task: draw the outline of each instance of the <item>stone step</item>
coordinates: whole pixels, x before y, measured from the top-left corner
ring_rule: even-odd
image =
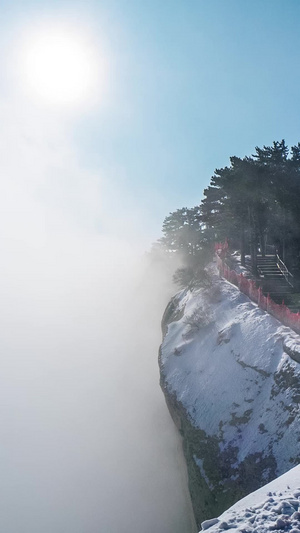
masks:
[[[289,287],[283,286],[279,287],[281,286],[268,285],[264,285],[263,284],[262,289],[265,293],[266,291],[273,292],[285,292],[288,294],[293,294],[293,291],[294,293],[292,286],[289,290]]]
[[[294,292],[293,288],[289,286],[285,286],[281,285],[282,286],[272,284],[266,285],[268,284],[263,284],[262,287],[263,291],[279,292],[285,292],[291,294]]]
[[[257,267],[261,269],[266,269],[270,268],[271,269],[273,268],[279,270],[278,266],[274,263],[269,263],[267,264],[257,264]]]
[[[274,291],[275,290],[283,288],[287,290],[288,291],[294,291],[294,288],[290,285],[287,283],[283,283],[273,279],[271,280],[267,280],[262,283],[262,287],[274,287]]]
[[[282,283],[283,284],[288,285],[288,284],[283,276],[283,278],[279,277],[271,276],[265,276],[260,278],[263,283],[266,282],[274,283],[278,284]]]
[[[287,282],[284,276],[283,277],[277,276],[264,276],[260,278],[263,281],[268,281],[276,283],[287,283]]]
[[[294,293],[294,289],[288,282],[278,266],[276,255],[268,255],[264,257],[260,256],[257,257],[257,268],[260,284],[265,295],[269,294],[274,302],[281,304],[283,300],[288,301],[292,293]],[[251,262],[250,258],[246,258],[246,266],[251,272]]]
[[[281,272],[279,268],[275,265],[258,265],[258,267],[257,268],[261,270],[272,270]]]
[[[278,265],[275,263],[258,263],[258,267],[261,268],[272,268],[279,269]]]
[[[258,270],[263,271],[272,271],[282,273],[282,271],[276,266],[257,266]]]
[[[277,265],[270,264],[268,265],[258,265],[257,267],[261,270],[275,270],[280,271],[280,270]]]
[[[277,284],[281,285],[280,284],[289,286],[289,284],[284,277],[281,277],[278,276],[274,277],[266,278],[264,282],[267,283],[272,283]]]
[[[257,267],[262,269],[265,268],[273,268],[278,270],[279,269],[277,265],[278,264],[273,263],[269,263],[267,264],[260,264],[256,265],[259,266]]]
[[[262,289],[264,293],[275,294],[286,294],[290,295],[294,293],[293,292],[288,290],[285,289],[287,288],[283,288],[263,287]]]
[[[267,255],[264,257],[260,256],[262,255],[257,255],[257,261],[268,261],[270,260],[277,261],[277,257],[274,255]],[[250,258],[249,259],[250,261]]]
[[[277,262],[274,260],[258,260],[257,263],[259,265],[267,265],[272,264],[277,265]]]
[[[267,272],[261,272],[261,274],[265,275],[263,276],[274,277],[274,279],[281,278],[285,279],[284,275],[281,273],[277,272],[273,272],[265,271]]]

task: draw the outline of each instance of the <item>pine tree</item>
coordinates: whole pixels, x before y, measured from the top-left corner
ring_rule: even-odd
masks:
[[[203,235],[201,219],[200,206],[196,206],[193,208],[189,209],[185,207],[177,210],[169,214],[164,221],[162,231],[164,235],[159,241],[169,253],[181,253],[182,257],[195,256],[199,250],[201,250],[203,246]]]

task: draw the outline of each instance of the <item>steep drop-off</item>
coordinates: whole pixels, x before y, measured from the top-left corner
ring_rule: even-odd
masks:
[[[299,416],[300,384],[300,365],[295,359],[300,351],[300,337],[291,330],[260,309],[229,283],[212,274],[211,287],[191,291],[186,289],[178,293],[170,302],[164,314],[162,325],[164,336],[159,358],[161,383],[169,410],[183,438],[183,446],[188,468],[190,491],[195,515],[198,526],[204,520],[218,515],[235,502],[288,470],[299,462],[300,424]]]

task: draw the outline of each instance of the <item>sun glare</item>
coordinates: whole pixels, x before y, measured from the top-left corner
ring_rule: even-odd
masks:
[[[57,30],[48,30],[32,36],[23,49],[23,57],[22,66],[26,84],[32,94],[50,103],[64,105],[72,105],[86,101],[91,98],[98,82],[98,66],[94,51],[78,36],[72,32]]]

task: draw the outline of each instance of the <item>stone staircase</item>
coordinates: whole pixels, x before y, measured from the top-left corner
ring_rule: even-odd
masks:
[[[258,254],[257,260],[258,281],[265,295],[269,294],[273,301],[279,304],[283,302],[294,312],[299,312],[299,306],[295,305],[293,301],[292,295],[295,291],[293,286],[286,278],[286,277],[279,268],[276,255],[267,255],[264,257]],[[246,263],[247,268],[251,269],[250,261],[248,258],[248,264]]]

